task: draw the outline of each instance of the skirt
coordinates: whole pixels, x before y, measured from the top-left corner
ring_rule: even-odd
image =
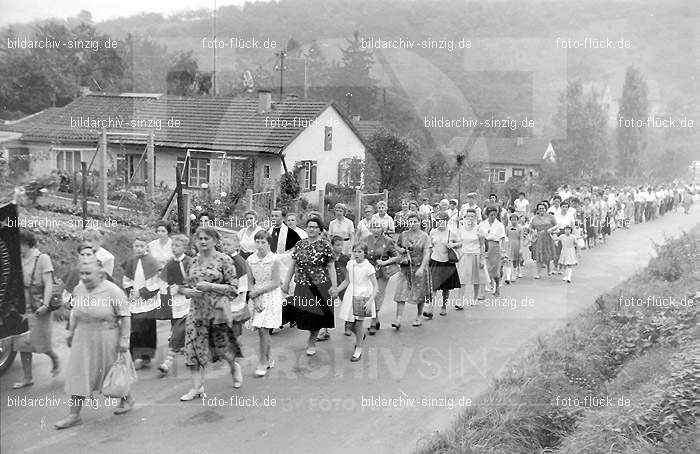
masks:
[[[521,250],[521,245],[520,241],[510,241],[509,248],[509,257],[512,262],[514,266],[519,266],[522,261]]]
[[[555,244],[549,233],[543,230],[538,232],[536,241],[533,246],[533,258],[538,264],[547,265],[551,261],[555,259]]]
[[[171,319],[171,333],[169,341],[169,347],[171,350],[178,351],[184,348],[185,342],[185,337],[186,323],[187,317],[183,317],[178,319]]]
[[[222,358],[228,361],[232,361],[237,357],[242,357],[240,346],[237,340],[236,331],[240,334],[241,328],[240,323],[233,323],[234,327],[230,327],[225,324],[214,324],[208,320],[198,320],[188,316],[186,324],[184,352],[186,366],[198,366],[203,367],[211,362],[215,362]]]
[[[489,276],[493,279],[500,278],[501,276],[502,259],[501,256],[501,248],[499,243],[494,241],[488,241],[489,245],[486,259],[488,270]]]
[[[577,265],[578,263],[575,250],[572,246],[569,248],[563,248],[560,255],[559,262],[557,262],[561,265]]]
[[[325,283],[316,285],[307,285],[297,284],[291,301],[293,309],[293,313],[292,317],[296,322],[298,330],[316,331],[325,328],[335,328],[334,320],[333,299],[329,292],[331,285],[330,281]]]
[[[157,334],[155,314],[155,310],[143,313],[132,314],[131,319],[130,352],[134,360],[139,359],[149,359],[155,356],[155,352],[157,344]]]
[[[116,324],[108,323],[87,323],[81,322],[76,326],[69,357],[68,364],[65,374],[65,391],[68,395],[87,396],[101,391],[105,376],[116,360],[119,341],[119,330]]]
[[[447,262],[441,262],[431,259],[429,263],[429,268],[432,280],[432,291],[441,290],[449,290],[461,287],[460,280],[455,263]]]
[[[13,350],[26,353],[46,353],[52,350],[51,335],[51,313],[47,312],[39,316],[32,314],[27,317],[29,331],[13,338]]]
[[[458,264],[458,268],[459,278],[462,285],[479,285],[488,284],[489,280],[487,275],[485,266],[480,266],[480,253],[466,253],[462,255]]]
[[[431,299],[431,290],[429,286],[427,277],[429,272],[419,276],[416,275],[417,267],[411,267],[407,265],[401,265],[400,271],[398,279],[396,292],[394,298],[395,302],[407,302],[412,304],[425,303],[430,303]]]

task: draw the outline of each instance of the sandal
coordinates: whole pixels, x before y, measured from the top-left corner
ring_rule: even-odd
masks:
[[[14,383],[12,387],[14,389],[20,389],[32,386],[34,384],[33,380],[24,380],[26,381],[18,382]]]
[[[133,407],[135,403],[135,399],[132,396],[127,400],[122,399],[119,408],[115,409],[114,412],[115,415],[119,415],[124,414],[130,411]]]
[[[240,388],[242,384],[242,373],[240,365],[236,362],[234,362],[233,367],[233,371],[232,369],[231,373],[233,380],[233,387],[236,389]]]
[[[357,362],[361,359],[363,351],[361,350],[360,350],[358,355],[357,352],[357,351],[351,356],[350,361],[353,362]]]
[[[412,324],[412,326],[417,327],[422,326],[422,323],[420,319],[416,319]]]
[[[316,348],[314,347],[308,347],[306,350],[306,355],[309,356],[314,356],[316,353]]]
[[[81,417],[78,415],[69,415],[69,416],[61,420],[54,424],[54,427],[59,430],[81,425],[82,423]]]
[[[446,316],[447,315],[447,311],[446,308],[443,307],[440,312],[441,317],[442,316]]]

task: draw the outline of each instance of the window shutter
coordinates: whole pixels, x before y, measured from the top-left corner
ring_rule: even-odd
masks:
[[[332,147],[332,127],[330,126],[326,126],[325,128],[324,141],[324,151],[331,151]]]
[[[311,161],[311,167],[310,190],[316,190],[317,184],[317,161]]]

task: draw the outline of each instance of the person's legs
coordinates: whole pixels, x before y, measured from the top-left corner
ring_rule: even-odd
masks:
[[[33,381],[32,370],[32,352],[21,352],[20,355],[23,370],[24,378],[24,383],[30,383]]]
[[[440,315],[446,315],[447,308],[447,304],[449,300],[450,291],[448,290],[443,290],[442,293],[442,305]]]
[[[379,313],[383,305],[384,299],[386,294],[386,290],[388,283],[388,279],[383,277],[377,279],[378,290],[375,298],[375,303],[376,317],[370,320],[370,326],[369,328],[370,334],[374,334],[375,331],[379,329],[380,325],[378,318]]]
[[[364,321],[356,319],[356,320],[353,324],[352,330],[355,336],[355,347],[353,357],[358,358],[362,354],[363,348],[362,349],[363,343],[363,338],[364,336],[363,331],[363,327]]]
[[[45,354],[51,359],[52,363],[52,368],[51,373],[53,377],[57,376],[60,370],[60,366],[59,359],[56,353],[52,350],[49,351]]]
[[[69,410],[69,415],[65,418],[59,421],[55,425],[55,429],[63,429],[78,425],[82,423],[80,416],[80,414],[84,401],[85,397],[83,396],[72,395],[69,403],[70,407]]]
[[[309,336],[307,342],[307,348],[306,353],[308,356],[312,356],[316,353],[315,342],[318,336],[319,330],[310,330],[309,332]]]

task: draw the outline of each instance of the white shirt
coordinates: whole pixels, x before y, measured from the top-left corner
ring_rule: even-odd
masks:
[[[490,224],[488,220],[482,221],[479,225],[479,229],[482,236],[488,241],[499,241],[506,236],[505,232],[505,228],[503,224],[495,218],[493,224]]]
[[[566,214],[562,216],[561,210],[557,210],[554,215],[557,226],[558,229],[562,229],[566,226],[574,227],[575,219],[575,210],[569,208]]]
[[[148,247],[150,255],[155,258],[159,262],[161,266],[164,266],[167,262],[173,258],[172,249],[172,242],[169,237],[165,245],[162,245],[159,238],[148,243]]]
[[[527,213],[530,205],[529,201],[526,199],[520,200],[519,198],[514,201],[514,205],[515,207],[517,212],[526,213]]]
[[[256,248],[255,244],[254,235],[259,231],[265,231],[262,227],[256,225],[255,229],[250,234],[248,227],[244,227],[239,231],[240,245],[241,250],[247,253],[251,253],[256,252]]]
[[[467,214],[467,210],[471,209],[475,209],[476,215],[477,220],[482,218],[481,208],[476,204],[472,204],[467,203],[463,204],[460,210],[460,218],[464,218]]]
[[[102,263],[102,267],[105,272],[111,276],[113,275],[114,263],[114,255],[105,249],[101,247],[95,253],[95,255],[100,262]]]
[[[380,216],[379,213],[374,213],[371,220],[374,224],[375,222],[380,223],[386,232],[387,233],[395,233],[395,224],[393,219],[387,214]]]
[[[419,213],[423,214],[424,215],[428,215],[432,213],[432,207],[428,204],[423,204],[419,206]]]

